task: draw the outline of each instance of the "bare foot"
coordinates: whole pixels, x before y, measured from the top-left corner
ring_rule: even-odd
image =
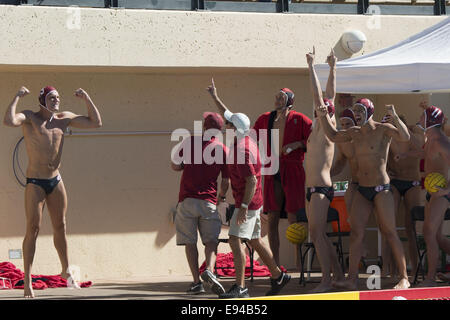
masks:
[[[66,279],[67,281],[67,287],[73,289],[81,289],[81,288],[77,282],[70,273],[66,272],[64,272],[60,274],[62,278]]]
[[[440,273],[437,273],[437,277],[441,280],[445,282],[450,282],[450,273],[445,273],[447,274],[442,273],[438,272]]]
[[[416,286],[422,288],[431,287],[436,287],[437,285],[436,281],[434,280],[426,279],[420,283],[420,284]]]
[[[313,294],[316,293],[322,293],[327,292],[332,290],[333,288],[331,284],[331,282],[322,282],[315,288],[309,291],[309,293]]]
[[[407,289],[411,287],[409,286],[411,286],[409,281],[407,280],[409,279],[404,278],[402,279],[398,282],[398,284],[392,288],[398,290],[403,289]]]
[[[29,299],[33,298],[35,297],[34,292],[32,286],[33,285],[27,284],[29,285],[25,284],[24,287],[24,298]]]
[[[338,281],[333,281],[332,284],[333,287],[338,289],[342,289],[350,291],[354,291],[358,289],[357,284],[357,280],[352,280],[346,279],[348,280]]]

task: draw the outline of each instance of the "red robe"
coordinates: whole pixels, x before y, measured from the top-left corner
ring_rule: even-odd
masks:
[[[24,289],[24,273],[13,264],[9,262],[0,262],[0,277],[7,280],[0,280],[0,288],[5,287],[8,289]],[[42,290],[47,288],[68,287],[67,280],[63,278],[59,275],[32,275],[32,285],[33,289]],[[80,287],[90,287],[93,283],[90,281],[79,283]]]
[[[304,154],[304,150],[299,148],[286,155],[282,154],[279,159],[280,166],[279,170],[281,178],[281,182],[285,196],[285,211],[294,213],[300,209],[305,207],[305,174],[303,166]],[[308,138],[311,131],[312,121],[307,117],[301,113],[291,110],[287,116],[283,140],[283,146],[298,141],[304,142],[305,147]],[[278,206],[275,197],[273,183],[274,175],[264,175],[264,212],[277,211],[282,210]],[[269,124],[270,112],[266,112],[259,117],[255,123],[254,128],[258,134],[258,129],[268,129]],[[263,142],[267,155],[270,156],[269,140],[267,134],[267,139]],[[270,163],[264,166],[269,167]]]

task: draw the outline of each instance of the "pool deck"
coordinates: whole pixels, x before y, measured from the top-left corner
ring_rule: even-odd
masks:
[[[156,277],[125,279],[105,279],[91,280],[94,284],[88,288],[83,288],[79,290],[67,288],[51,288],[43,290],[35,290],[35,299],[50,300],[175,300],[194,300],[217,299],[216,295],[208,291],[204,294],[198,295],[185,294],[192,280],[190,276],[168,276],[166,277]],[[307,294],[317,285],[320,278],[320,274],[312,274],[311,279],[317,282],[311,283],[307,283],[306,286],[299,284],[299,273],[290,272],[292,279],[280,293],[284,296],[291,295]],[[265,277],[254,278],[254,281],[246,280],[246,284],[248,288],[251,297],[263,297],[270,288],[269,278]],[[23,290],[15,289],[11,290],[0,290],[0,300],[23,300]],[[390,289],[395,285],[395,281],[389,278],[381,279],[381,289]],[[367,278],[370,276],[364,274],[360,276],[359,285],[359,290],[368,290],[367,285]],[[221,278],[220,280],[227,291],[234,282],[234,278]],[[439,283],[439,286],[448,286],[448,283]],[[329,292],[341,292],[336,289]]]

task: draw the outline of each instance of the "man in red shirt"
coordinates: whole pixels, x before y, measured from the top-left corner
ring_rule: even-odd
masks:
[[[229,243],[233,253],[234,264],[236,272],[236,282],[227,293],[219,295],[220,298],[242,298],[249,297],[248,290],[245,286],[245,264],[246,260],[245,253],[241,245],[241,240],[246,240],[256,251],[262,260],[268,267],[271,274],[271,288],[266,295],[275,295],[289,282],[290,276],[279,269],[270,250],[261,239],[261,226],[260,215],[263,205],[261,177],[261,163],[257,143],[250,136],[250,120],[245,114],[239,113],[233,114],[222,102],[217,95],[213,80],[212,85],[207,88],[218,108],[227,121],[227,129],[233,129],[235,136],[227,161],[233,195],[235,202],[235,211],[230,221],[229,238]]]
[[[305,174],[303,166],[304,155],[306,150],[306,142],[311,131],[312,121],[303,114],[292,110],[294,99],[294,94],[289,88],[282,88],[275,97],[275,111],[267,112],[259,116],[254,126],[259,140],[261,139],[260,130],[267,130],[266,138],[263,142],[268,157],[272,158],[272,154],[279,159],[279,171],[264,176],[264,212],[268,213],[268,237],[270,247],[278,266],[280,266],[279,255],[279,224],[280,214],[284,201],[284,209],[287,213],[289,224],[296,223],[296,212],[300,209],[305,207]],[[276,135],[272,135],[271,129],[278,130]],[[265,167],[273,166],[273,163],[267,163]]]
[[[217,202],[218,177],[221,173],[221,191],[218,198],[222,199],[228,190],[229,181],[226,163],[227,150],[225,146],[214,137],[214,132],[209,136],[213,136],[211,139],[206,138],[205,132],[210,133],[215,129],[218,134],[223,126],[223,118],[217,113],[206,112],[203,116],[204,122],[203,127],[204,131],[202,136],[192,136],[184,140],[175,154],[181,157],[184,161],[178,164],[172,157],[172,169],[176,171],[183,171],[180,187],[179,198],[175,220],[177,245],[184,245],[187,259],[194,280],[187,293],[196,294],[205,292],[200,277],[209,285],[214,293],[218,294],[225,293],[224,289],[213,273],[215,262],[219,235],[221,228],[221,221],[216,208]],[[199,269],[197,243],[197,230],[199,231],[205,250],[206,269],[200,276]],[[206,159],[207,155],[217,160],[211,163]],[[201,150],[202,155],[195,155],[196,150]],[[195,146],[202,146],[201,149]]]

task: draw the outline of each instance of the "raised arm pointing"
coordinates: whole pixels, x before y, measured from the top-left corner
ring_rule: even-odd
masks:
[[[212,77],[211,81],[211,85],[207,87],[206,91],[207,90],[208,91],[212,98],[218,108],[219,112],[223,117],[225,112],[225,111],[229,110],[225,105],[220,99],[217,94],[217,90],[215,86],[214,80]]]

